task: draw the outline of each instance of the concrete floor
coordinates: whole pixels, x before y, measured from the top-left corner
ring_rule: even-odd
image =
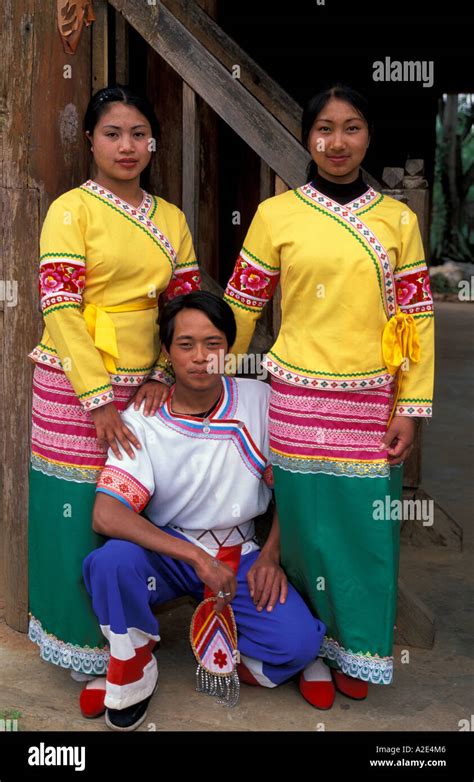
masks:
[[[437,548],[402,547],[401,574],[405,582],[436,615],[437,629],[435,645],[431,651],[409,647],[409,661],[402,646],[395,646],[395,682],[388,687],[371,686],[367,701],[356,703],[338,694],[332,710],[324,712],[317,711],[303,700],[294,681],[272,690],[242,686],[239,705],[231,710],[194,691],[195,662],[187,639],[192,605],[182,603],[161,615],[160,684],[150,706],[147,719],[139,730],[246,731],[271,730],[458,731],[460,720],[471,720],[473,697],[474,652],[472,610],[474,592],[472,515],[474,489],[472,480],[474,415],[473,395],[474,373],[474,306],[466,304],[437,303],[437,380],[433,421],[425,427],[423,462],[423,488],[443,506],[464,528],[464,550],[460,552]],[[55,730],[108,731],[102,719],[87,721],[81,717],[77,703],[81,685],[71,680],[68,672],[40,661],[36,648],[24,635],[13,632],[0,617],[0,713],[14,709],[20,712],[19,730],[48,731]]]

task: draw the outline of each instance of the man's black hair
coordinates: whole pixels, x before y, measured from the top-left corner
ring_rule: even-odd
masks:
[[[204,313],[218,330],[224,333],[228,344],[228,350],[234,344],[236,336],[236,323],[232,309],[222,298],[208,291],[194,291],[188,294],[178,296],[166,304],[161,311],[159,316],[160,340],[169,352],[173,340],[175,320],[176,315],[184,309],[195,309]]]

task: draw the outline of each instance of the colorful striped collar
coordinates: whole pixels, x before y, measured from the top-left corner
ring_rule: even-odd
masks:
[[[232,377],[222,376],[223,387],[221,396],[216,407],[209,417],[204,419],[194,416],[174,413],[170,410],[169,397],[163,406],[158,409],[156,415],[166,427],[182,435],[193,438],[231,441],[237,449],[247,469],[257,478],[261,480],[266,464],[266,459],[254,441],[244,422],[234,418],[237,409],[238,395],[238,388],[236,380]]]
[[[373,203],[377,199],[381,199],[382,195],[370,187],[360,196],[345,204],[341,204],[333,198],[329,197],[314,187],[311,181],[298,189],[306,196],[318,204],[331,210],[335,208],[344,210],[354,212]]]
[[[222,386],[221,394],[217,405],[207,419],[191,415],[182,414],[173,412],[170,404],[174,390],[173,386],[171,392],[162,408],[157,412],[166,412],[166,418],[171,419],[176,422],[183,421],[195,421],[201,423],[205,420],[212,421],[232,419],[236,412],[238,395],[237,388],[237,384],[235,378],[226,376],[221,376]]]
[[[139,206],[134,206],[117,196],[111,191],[91,179],[81,185],[81,188],[87,190],[106,201],[113,204],[124,211],[133,215],[138,214],[148,216],[153,203],[152,196],[142,189],[143,197]]]

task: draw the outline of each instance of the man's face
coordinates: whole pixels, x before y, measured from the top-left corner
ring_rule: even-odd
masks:
[[[220,374],[208,373],[208,362],[211,361],[218,366],[224,365],[224,358],[228,348],[225,334],[216,327],[202,311],[194,309],[183,309],[176,315],[175,320],[173,340],[169,352],[169,357],[175,373],[176,383],[195,390],[204,391],[220,385]]]

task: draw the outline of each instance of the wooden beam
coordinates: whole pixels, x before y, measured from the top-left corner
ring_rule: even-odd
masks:
[[[182,209],[185,214],[192,236],[196,236],[198,221],[199,189],[199,135],[196,108],[196,92],[183,82],[183,103],[182,107],[183,133],[182,156],[183,161],[182,170]]]
[[[182,204],[182,80],[166,62],[151,47],[147,47],[146,58],[146,73],[147,95],[157,114],[160,124],[160,137],[158,141],[157,150],[152,159],[150,178],[150,191],[156,193],[181,208]],[[172,143],[168,143],[168,139],[172,139]]]
[[[260,157],[292,187],[300,185],[304,180],[309,156],[298,141],[244,88],[240,81],[234,79],[228,70],[210,54],[207,50],[165,6],[158,0],[156,6],[143,4],[140,0],[108,0],[159,54],[168,62],[187,84],[209,104]]]
[[[197,112],[199,127],[199,197],[198,218],[194,243],[197,256],[201,265],[215,278],[219,278],[219,216],[220,212],[219,179],[219,118],[202,98],[197,97]],[[217,15],[218,0],[198,0],[200,8],[211,18],[215,19]]]
[[[271,168],[262,160],[260,160],[260,192],[259,194],[260,202],[275,195],[275,175]]]
[[[88,101],[91,78],[90,28],[84,27],[76,53],[72,56],[65,53],[56,24],[56,3],[45,3],[41,0],[4,0],[3,66],[0,70],[0,95],[6,97],[0,104],[0,119],[2,130],[0,198],[2,205],[2,245],[1,278],[16,286],[17,304],[6,303],[1,316],[2,357],[0,367],[0,387],[1,421],[3,425],[1,451],[3,514],[0,524],[2,543],[2,568],[5,578],[5,620],[15,630],[26,631],[28,622],[27,561],[28,471],[30,451],[30,417],[32,364],[26,357],[42,335],[38,294],[39,232],[41,221],[52,199],[87,178],[88,152],[82,132],[82,119]]]
[[[109,78],[108,67],[108,4],[107,0],[94,0],[94,12],[96,19],[92,25],[92,36],[91,40],[92,50],[92,69],[91,78],[92,94],[108,85]]]
[[[229,72],[239,73],[238,78],[246,89],[279,120],[282,125],[298,140],[300,140],[302,110],[298,103],[287,93],[219,26],[206,9],[201,8],[202,2],[198,4],[193,0],[163,0],[163,4],[184,24],[192,35],[218,60],[224,65]]]
[[[2,212],[9,217],[4,224],[4,260],[3,264],[5,279],[16,287],[16,303],[5,307],[4,314],[2,375],[3,379],[2,402],[4,407],[2,439],[3,443],[2,462],[4,466],[3,489],[4,532],[3,561],[5,600],[5,616],[8,626],[26,633],[28,621],[28,539],[27,530],[28,508],[27,476],[29,467],[32,363],[25,358],[34,345],[32,330],[39,325],[37,286],[36,274],[25,274],[24,258],[37,258],[37,244],[39,229],[40,197],[37,190],[21,188],[0,188]],[[28,215],[28,230],[25,231],[25,215]]]
[[[28,164],[29,152],[27,140],[29,135],[25,132],[25,120],[30,108],[31,90],[26,88],[33,75],[34,63],[38,68],[38,60],[33,50],[38,32],[33,23],[34,15],[31,0],[6,0],[2,5],[2,65],[0,69],[1,131],[0,138],[1,148],[0,173],[2,186],[15,188],[28,185]],[[48,114],[44,109],[45,105],[43,96],[43,113]]]
[[[259,182],[259,203],[275,195],[275,176],[273,171],[264,161],[260,159]],[[273,334],[273,303],[272,303],[265,306],[261,317],[259,321],[269,334]]]
[[[215,113],[199,96],[197,100],[199,135],[199,202],[198,217],[194,239],[196,252],[200,263],[217,279],[219,275],[219,216],[220,210],[219,187],[219,138],[218,127],[219,119]]]
[[[129,67],[128,24],[122,15],[117,12],[115,14],[115,82],[126,86],[129,82]]]
[[[5,390],[5,385],[3,359],[4,353],[3,347],[4,341],[4,298],[0,299],[0,344],[2,345],[0,367],[0,431],[2,435],[0,439],[0,495],[3,499],[5,495],[4,485],[6,474],[6,456],[5,422],[7,415],[4,402]],[[3,615],[5,606],[6,578],[5,571],[7,542],[6,521],[5,510],[2,503],[0,515],[0,619]],[[5,210],[5,197],[0,195],[0,280],[5,285],[5,233],[7,225]],[[0,165],[3,161],[3,125],[0,134]],[[5,188],[0,188],[0,194],[7,192]],[[6,115],[2,113],[1,120],[6,119]]]
[[[276,288],[272,301],[272,328],[273,338],[276,339],[278,335],[281,325],[281,289],[279,282]],[[288,190],[288,186],[278,175],[275,179],[275,195],[279,195]]]

